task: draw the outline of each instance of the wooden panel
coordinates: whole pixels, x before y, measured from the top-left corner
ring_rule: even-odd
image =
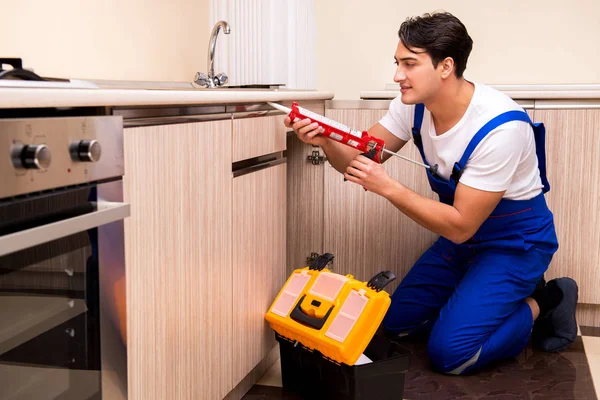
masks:
[[[286,116],[282,115],[271,116],[233,120],[233,162],[268,154],[286,149],[286,128],[283,123]]]
[[[323,253],[323,208],[324,196],[323,183],[324,164],[314,165],[307,161],[307,157],[315,150],[320,150],[321,154],[325,154],[319,148],[303,143],[295,135],[288,138],[288,146],[287,157],[288,161],[287,210],[288,241],[287,260],[288,274],[294,270],[305,266],[307,257],[313,252]]]
[[[324,219],[324,251],[333,253],[336,257],[334,261],[334,270],[341,274],[351,273],[358,279],[366,281],[381,270],[392,270],[399,278],[385,288],[390,294],[419,257],[433,242],[437,236],[419,225],[403,214],[384,198],[373,193],[364,191],[362,187],[343,180],[343,176],[328,163],[325,169],[324,196],[325,200]],[[430,188],[423,168],[397,158],[392,158],[384,163],[386,172],[407,187],[428,198],[437,198]],[[357,129],[368,129],[385,115],[386,110],[327,110],[327,117]],[[420,154],[411,142],[406,144],[400,153],[413,159],[420,160]]]
[[[577,325],[581,326],[600,327],[600,305],[596,304],[585,304],[579,303],[577,306]]]
[[[576,280],[579,286],[579,301],[583,303],[600,304],[600,223],[600,110],[535,110],[535,120],[544,122],[547,132],[547,171],[551,189],[546,195],[549,206],[554,214],[559,245],[559,249],[555,255],[546,276],[546,280],[561,276],[569,276]]]
[[[306,158],[316,149],[324,156],[323,150],[301,142],[292,131],[287,138],[288,181],[287,196],[288,201],[287,206],[287,259],[288,275],[295,269],[305,267],[307,258],[313,252],[321,254],[323,250],[323,184],[324,164],[314,165]],[[312,102],[301,102],[301,106],[321,115],[325,115],[324,101],[314,101]],[[289,107],[290,103],[283,102],[283,104]]]
[[[285,262],[286,252],[286,164],[279,165],[241,176],[233,179],[233,220],[235,224],[233,231],[233,349],[231,364],[234,385],[241,381],[276,345],[274,334],[263,317],[287,278]]]
[[[232,314],[231,291],[231,198],[232,194],[231,163],[231,121],[222,121],[127,129],[124,136],[126,165],[124,180],[124,199],[131,204],[131,217],[126,219],[125,230],[127,277],[127,297],[129,400],[191,399],[222,399],[233,387],[231,372]],[[217,152],[206,144],[213,142],[218,137],[222,152]]]

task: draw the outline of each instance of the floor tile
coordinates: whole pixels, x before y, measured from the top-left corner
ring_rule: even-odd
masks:
[[[600,398],[594,386],[594,378],[600,381],[600,356],[600,338],[590,337],[578,337],[574,343],[568,350],[558,353],[546,353],[528,348],[517,358],[496,363],[483,370],[471,375],[461,376],[452,376],[440,374],[431,371],[427,355],[426,341],[403,341],[402,345],[411,351],[412,355],[410,368],[405,377],[404,398],[409,400],[432,399],[543,399],[570,400],[574,399],[591,400]],[[255,385],[242,400],[275,399],[295,400],[299,398],[281,388],[270,386],[261,386]],[[265,382],[273,382],[272,378],[278,371],[280,377],[280,369],[273,367],[265,377]],[[586,356],[588,348],[590,353]]]
[[[241,400],[302,400],[302,398],[295,394],[287,392],[286,390],[280,387],[269,386],[255,385],[250,390]]]
[[[583,341],[585,348],[586,354],[593,354],[600,355],[600,337],[584,336],[583,337]]]
[[[281,387],[282,385],[281,371],[281,367],[279,359],[273,364],[273,365],[257,383],[257,385],[268,386]]]
[[[536,399],[597,399],[582,339],[579,336],[568,350],[558,353],[547,353],[527,348],[515,359],[499,362],[471,375],[455,377],[435,373],[430,370],[426,349],[426,343],[403,343],[413,354],[409,371],[406,377],[404,397],[413,400],[419,399],[476,398],[480,399],[513,398]]]
[[[595,388],[597,398],[600,398],[600,354],[588,354],[588,361],[591,373]]]

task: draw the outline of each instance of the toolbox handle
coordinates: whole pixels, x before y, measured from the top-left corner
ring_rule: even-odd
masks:
[[[290,317],[297,322],[301,323],[317,330],[320,330],[324,325],[329,316],[333,310],[333,306],[331,306],[327,313],[321,318],[312,317],[306,314],[301,308],[302,303],[306,296],[307,295],[303,295],[291,313]]]

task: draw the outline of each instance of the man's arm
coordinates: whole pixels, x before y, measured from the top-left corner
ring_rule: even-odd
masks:
[[[471,238],[496,207],[505,192],[490,192],[480,190],[458,183],[453,206],[448,205],[422,196],[400,184],[395,182],[387,192],[382,194],[398,209],[422,226],[456,243],[462,243]]]
[[[500,201],[505,191],[494,192],[481,190],[470,187],[459,182],[455,194],[454,202],[452,206],[422,196],[404,186],[388,176],[382,166],[363,156],[359,156],[351,162],[344,176],[350,181],[361,185],[366,189],[382,196],[389,200],[393,205],[420,225],[456,243],[461,243],[471,238],[481,225],[488,217]]]

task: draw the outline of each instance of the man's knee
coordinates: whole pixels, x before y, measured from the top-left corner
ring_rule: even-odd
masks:
[[[428,353],[432,368],[440,372],[455,375],[459,375],[470,369],[479,359],[482,348],[481,346],[474,346],[470,343],[477,342],[466,338],[460,338],[436,327],[433,330],[428,342]]]

